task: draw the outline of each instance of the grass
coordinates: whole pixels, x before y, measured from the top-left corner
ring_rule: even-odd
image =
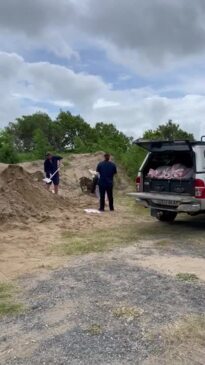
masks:
[[[18,153],[18,158],[20,163],[27,162],[35,161],[37,159],[34,153],[30,152],[20,152],[22,153]],[[42,160],[44,157],[43,155]]]
[[[181,365],[204,364],[205,352],[204,346],[205,340],[205,315],[188,315],[162,328],[160,332],[157,335],[157,344],[156,351],[157,357],[153,358],[154,362],[150,361],[146,364],[170,364]],[[159,339],[161,343],[158,343]]]
[[[150,217],[149,210],[143,207],[140,203],[136,202],[135,198],[128,196],[127,196],[125,192],[124,195],[123,195],[116,190],[115,193],[115,198],[118,204],[126,210],[130,210],[128,211],[132,214],[140,214],[140,216],[145,216]],[[134,187],[133,190],[134,192]]]
[[[168,246],[170,242],[169,241],[164,239],[165,240],[162,239],[157,241],[156,240],[155,245],[158,247],[163,247],[161,248],[166,247],[167,249],[167,245]]]
[[[117,246],[124,246],[137,241],[136,230],[135,226],[131,225],[118,228],[120,227],[113,228],[106,232],[103,230],[95,231],[88,233],[73,234],[64,232],[63,237],[64,243],[53,248],[60,254],[67,255],[79,255],[93,253],[98,253],[106,251],[113,248]]]
[[[192,236],[196,245],[197,241],[197,237],[202,233],[194,230],[187,225],[185,230],[183,230],[180,224],[175,226],[165,225],[160,222],[154,221],[152,219],[144,217],[144,212],[141,214],[138,206],[133,214],[133,210],[130,214],[130,208],[128,208],[126,219],[131,223],[113,226],[108,229],[94,230],[91,232],[81,232],[77,233],[63,232],[63,242],[59,245],[54,246],[51,250],[58,254],[63,255],[80,255],[84,254],[105,252],[119,246],[127,246],[142,240],[151,240],[155,239],[156,243],[156,247],[162,248],[170,245],[179,247],[192,242]],[[164,237],[169,237],[168,242]],[[138,217],[140,217],[140,221],[138,223]]]
[[[199,279],[196,274],[192,273],[178,273],[176,276],[177,279],[181,281],[191,282],[196,281]]]
[[[88,333],[92,336],[100,335],[102,332],[102,327],[98,324],[93,324],[87,329],[87,333]]]
[[[0,316],[10,315],[17,314],[22,311],[23,308],[21,304],[15,302],[14,295],[14,289],[12,285],[3,283],[0,283]]]
[[[205,341],[205,315],[189,315],[172,324],[168,326],[164,330],[163,337],[165,341],[166,344],[171,345],[175,345],[183,343],[187,343],[192,342],[196,343],[200,345],[204,345]]]
[[[113,311],[113,315],[117,318],[124,318],[128,320],[133,320],[140,317],[144,312],[144,310],[140,308],[134,307],[123,306],[121,307],[115,308]]]
[[[155,246],[160,249],[169,247],[171,245],[176,247],[180,247],[193,242],[196,244],[199,237],[201,240],[201,232],[202,228],[198,230],[198,223],[194,222],[179,220],[174,225],[163,224],[152,219],[148,213],[150,212],[135,202],[135,200],[125,195],[124,197],[116,192],[116,201],[119,208],[123,212],[124,224],[120,226],[120,222],[109,228],[98,230],[94,230],[91,232],[86,231],[77,233],[67,232],[63,232],[63,240],[60,244],[56,245],[52,248],[50,253],[54,252],[60,255],[79,255],[104,252],[112,249],[118,246],[126,246],[137,242],[141,240],[155,240]]]
[[[7,299],[11,297],[11,288],[12,288],[10,284],[2,283],[0,283],[0,300],[2,300]]]

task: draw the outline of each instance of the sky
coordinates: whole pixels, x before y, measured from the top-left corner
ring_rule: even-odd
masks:
[[[64,0],[0,0],[0,127],[3,127],[20,116],[40,111],[46,112],[54,119],[60,109],[67,110],[74,114],[79,114],[92,125],[98,122],[111,122],[128,136],[141,137],[145,130],[155,128],[171,119],[189,132],[193,132],[198,139],[205,131],[205,0]]]

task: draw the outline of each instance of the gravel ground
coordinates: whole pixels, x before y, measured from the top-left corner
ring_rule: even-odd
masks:
[[[0,347],[0,365],[64,365],[68,364],[77,365],[108,365],[141,364],[154,354],[160,350],[161,342],[156,336],[154,340],[148,335],[171,321],[190,313],[204,313],[205,293],[205,286],[202,282],[192,283],[186,283],[150,270],[146,270],[137,266],[137,261],[129,262],[123,259],[123,248],[118,256],[119,250],[97,256],[93,255],[74,259],[73,263],[66,268],[51,272],[46,277],[25,277],[19,283],[25,294],[25,302],[28,308],[26,312],[18,317],[1,320]],[[130,315],[119,317],[115,317],[115,310],[121,308],[143,310],[139,317]]]

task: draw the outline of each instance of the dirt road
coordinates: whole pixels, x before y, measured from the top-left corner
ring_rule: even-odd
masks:
[[[14,222],[8,227],[7,223],[1,227],[0,250],[1,250],[0,269],[2,274],[0,282],[11,282],[18,290],[14,292],[15,301],[24,305],[17,315],[1,317],[0,350],[0,365],[55,365],[78,364],[114,365],[137,364],[142,365],[205,364],[204,344],[205,340],[205,259],[204,216],[192,218],[182,216],[172,225],[161,224],[152,219],[147,212],[124,195],[130,189],[124,177],[119,183],[121,188],[116,191],[116,213],[107,212],[99,216],[88,215],[82,210],[88,206],[98,206],[95,199],[81,194],[77,182],[72,181],[70,169],[79,171],[80,157],[74,157],[66,168],[61,194],[69,198],[71,193],[78,204],[73,204],[66,210],[58,210],[58,216],[49,214],[44,221]],[[83,156],[85,168],[94,168],[97,156]],[[28,170],[41,165],[27,165]],[[3,297],[0,285],[0,305]],[[71,185],[67,192],[68,179]]]

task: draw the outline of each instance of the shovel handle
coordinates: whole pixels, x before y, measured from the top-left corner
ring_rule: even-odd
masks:
[[[61,169],[59,168],[53,173],[54,174],[50,176],[50,179],[54,178],[52,177],[55,176],[55,174]]]

